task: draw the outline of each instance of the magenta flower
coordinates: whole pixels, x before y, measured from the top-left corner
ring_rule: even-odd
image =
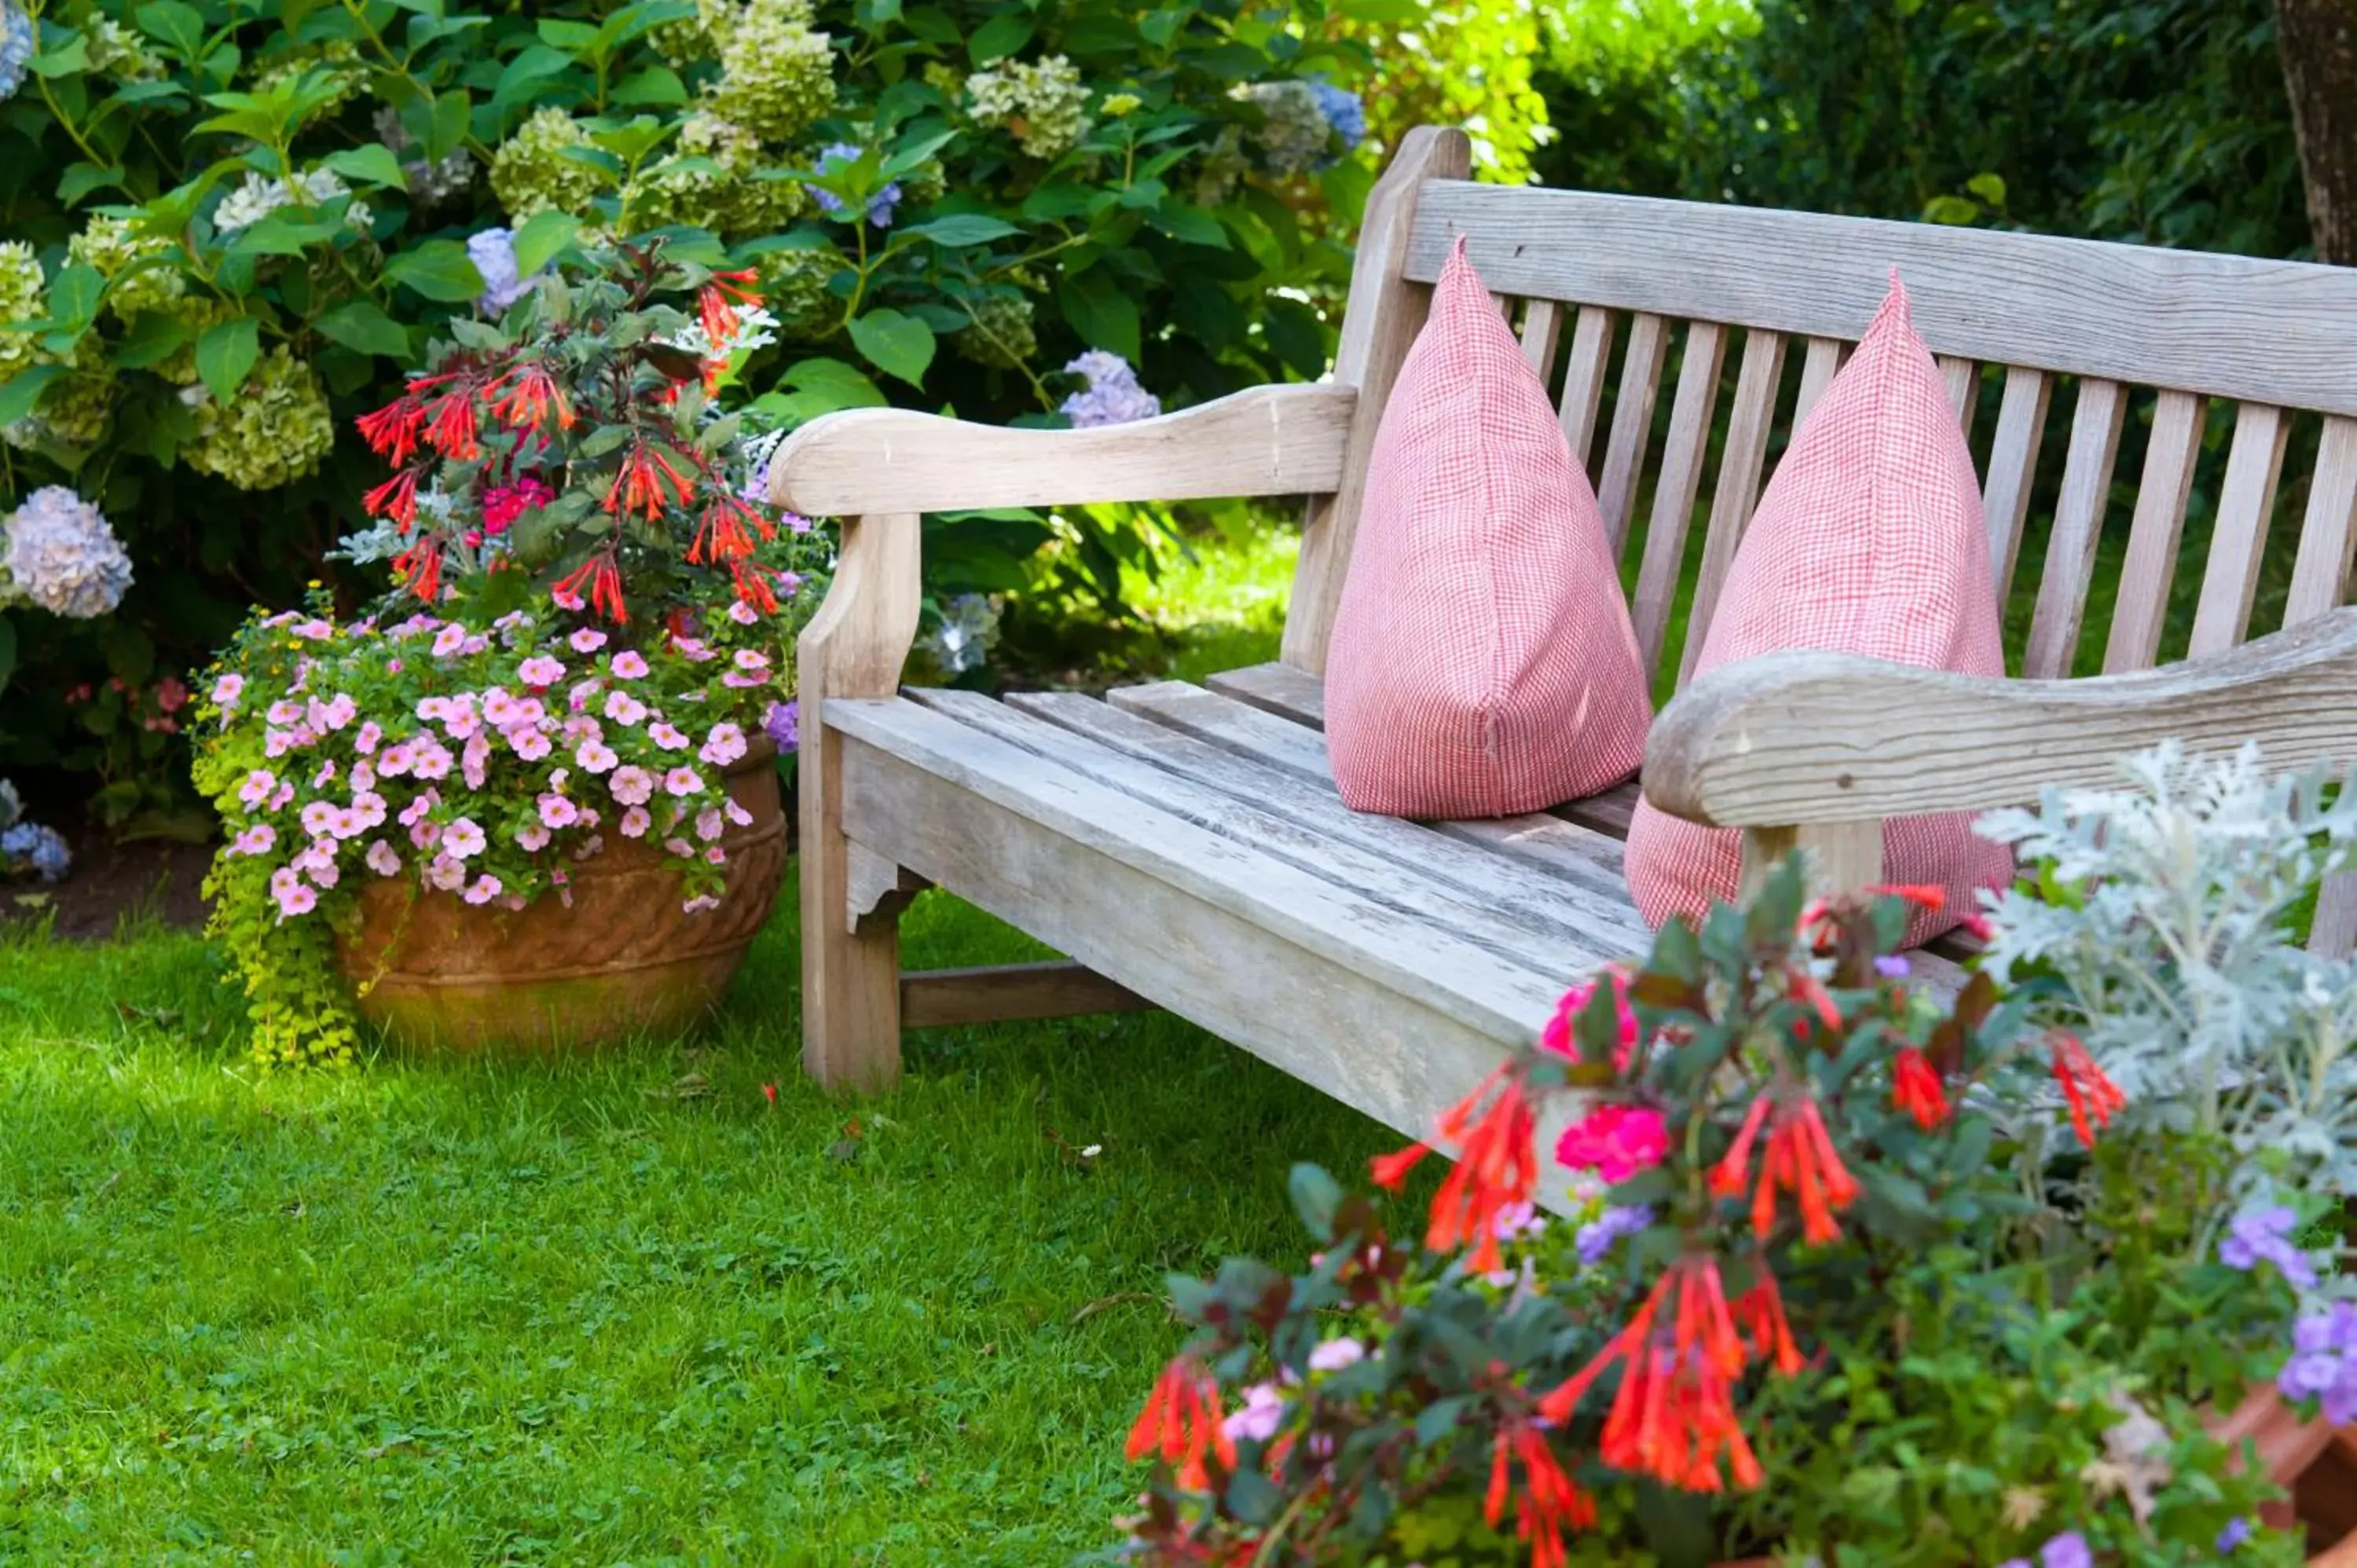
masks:
[[[608,661],[609,671],[616,677],[622,679],[637,679],[646,675],[650,668],[641,654],[633,650],[624,650],[612,655]]]
[[[592,628],[586,627],[575,630],[568,639],[569,646],[577,653],[586,655],[593,653],[605,645],[608,640],[607,634]]]
[[[364,855],[364,861],[368,867],[379,875],[387,877],[396,875],[402,867],[398,854],[387,841],[379,838],[369,845]]]
[[[716,843],[706,845],[703,853],[705,860],[709,864],[717,866],[726,864],[726,856],[724,847]]]
[[[248,774],[239,788],[238,798],[242,804],[250,808],[259,806],[277,786],[276,777],[267,769],[254,769]]]
[[[619,822],[619,828],[623,836],[633,839],[643,837],[652,823],[651,815],[642,805],[631,805],[624,812]]]
[[[724,768],[744,757],[748,750],[748,743],[741,728],[734,723],[721,723],[710,729],[706,742],[698,753],[700,758],[712,766]]]
[[[683,797],[699,792],[705,787],[702,779],[692,768],[682,766],[672,768],[663,778],[663,787],[667,792],[675,797]]]
[[[222,675],[217,680],[210,692],[210,699],[213,703],[226,711],[232,710],[238,705],[245,682],[242,675],[233,672]]]
[[[1601,1104],[1564,1133],[1556,1147],[1556,1161],[1572,1170],[1595,1168],[1606,1182],[1616,1185],[1659,1163],[1667,1153],[1668,1142],[1664,1120],[1659,1112],[1649,1108]]]
[[[544,689],[554,685],[564,678],[565,666],[555,659],[543,655],[522,660],[518,670],[519,676],[530,685]]]
[[[442,836],[442,849],[446,854],[461,861],[469,858],[486,847],[487,839],[483,830],[469,818],[461,815],[448,824]]]

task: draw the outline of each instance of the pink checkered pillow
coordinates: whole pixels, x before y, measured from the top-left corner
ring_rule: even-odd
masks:
[[[1364,505],[1328,656],[1326,725],[1332,771],[1345,802],[1359,811],[1423,818],[1502,816],[1592,794],[1627,779],[1638,767],[1651,712],[1635,639],[1592,489],[1570,453],[1544,390],[1458,241],[1437,285],[1428,320],[1406,358],[1385,408],[1370,460]]]
[[[1956,414],[1931,354],[1910,325],[1907,297],[1894,268],[1890,291],[1857,350],[1817,403],[1781,460],[1741,542],[1695,666],[1696,674],[1777,650],[1808,649],[1839,651],[1972,674],[2003,675],[2000,629],[1978,486]],[[1700,918],[1713,900],[1735,898],[1742,857],[1739,832],[1693,825],[1641,803],[1631,822],[1624,865],[1639,911],[1655,927],[1673,916]],[[1889,820],[1884,826],[1885,881],[1944,887],[1946,908],[1912,915],[1906,940],[1916,945],[1951,928],[1975,908],[1974,889],[2001,885],[2011,876],[2010,853],[1973,834],[1969,812]]]

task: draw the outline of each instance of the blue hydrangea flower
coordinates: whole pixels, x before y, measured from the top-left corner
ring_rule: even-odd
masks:
[[[893,181],[871,196],[867,210],[869,223],[879,229],[888,228],[892,221],[894,209],[902,197],[899,182]],[[852,144],[836,143],[824,147],[819,155],[818,168],[822,174],[831,174],[857,161],[864,150]],[[834,193],[812,185],[808,190],[821,211],[833,215],[840,213],[844,206],[843,199]]]
[[[2312,1261],[2288,1239],[2298,1217],[2292,1208],[2279,1205],[2249,1211],[2235,1217],[2219,1248],[2221,1262],[2247,1273],[2263,1261],[2274,1263],[2287,1282],[2301,1289],[2312,1288],[2318,1281]]]
[[[133,565],[101,510],[70,489],[58,485],[36,489],[8,521],[0,549],[0,568],[5,568],[16,588],[43,608],[70,618],[90,618],[113,610],[133,581]]]
[[[27,74],[29,60],[37,51],[36,29],[29,16],[10,0],[0,0],[0,102],[12,98],[20,89]]]
[[[1117,424],[1157,416],[1162,412],[1158,398],[1142,388],[1134,369],[1121,356],[1092,349],[1065,365],[1065,371],[1084,377],[1087,388],[1070,395],[1060,408],[1075,429]]]
[[[1581,1262],[1592,1265],[1599,1263],[1610,1253],[1619,1240],[1643,1230],[1653,1221],[1652,1208],[1649,1205],[1610,1206],[1595,1220],[1580,1228],[1574,1239]]]
[[[1362,144],[1367,133],[1367,124],[1362,102],[1358,95],[1321,80],[1313,79],[1308,83],[1320,113],[1340,144],[1340,156],[1346,156]]]
[[[55,830],[44,825],[24,822],[0,832],[0,864],[11,872],[29,869],[45,882],[52,884],[63,878],[71,865],[71,854],[63,837]]]
[[[467,242],[468,252],[486,285],[477,303],[482,313],[497,317],[533,287],[539,274],[528,278],[520,276],[520,266],[511,229],[494,226],[471,234]]]

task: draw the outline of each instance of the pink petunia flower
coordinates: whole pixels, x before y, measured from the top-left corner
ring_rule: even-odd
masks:
[[[752,689],[769,684],[766,674],[748,673],[733,670],[722,674],[721,684],[735,689]]]
[[[717,807],[707,807],[697,813],[694,823],[697,837],[708,843],[718,839],[724,831],[722,813]]]
[[[587,861],[601,854],[605,846],[602,835],[591,833],[580,843],[573,857],[576,861]]]
[[[492,728],[502,730],[511,727],[522,719],[521,702],[502,688],[491,687],[482,694],[482,714],[485,720]]]
[[[544,689],[553,685],[563,679],[566,669],[562,662],[545,655],[539,655],[522,661],[518,670],[519,677],[532,686]]]
[[[567,639],[570,647],[577,653],[585,655],[593,653],[605,645],[608,640],[607,634],[595,628],[584,627],[575,630]]]
[[[725,849],[719,844],[714,843],[706,846],[704,852],[704,857],[708,864],[717,866],[726,865],[727,858]]]
[[[464,741],[479,732],[481,722],[472,693],[464,693],[453,699],[447,707],[443,721],[445,730],[451,739]]]
[[[339,841],[350,839],[366,831],[371,824],[365,822],[361,812],[350,806],[336,808],[329,821],[329,832],[332,837]]]
[[[284,891],[276,891],[274,895],[280,912],[279,920],[282,924],[287,918],[302,916],[316,908],[317,900],[317,894],[311,886],[297,881],[288,886]]]
[[[482,829],[468,817],[461,816],[453,820],[446,828],[441,842],[444,853],[462,862],[486,848],[487,838]]]
[[[576,683],[568,690],[568,707],[576,713],[586,711],[594,696],[603,688],[600,679],[593,677]]]
[[[291,781],[282,781],[264,810],[273,812],[282,810],[293,800],[295,794],[295,787]]]
[[[307,804],[300,812],[298,819],[305,833],[315,838],[327,832],[336,808],[333,803],[325,800],[316,800]]]
[[[388,877],[399,874],[401,864],[398,854],[386,840],[377,839],[369,845],[364,855],[364,861],[368,867],[381,876]]]
[[[238,789],[238,798],[242,804],[250,808],[259,806],[277,786],[276,775],[266,769],[254,769],[248,774]]]
[[[650,726],[647,733],[658,746],[667,750],[684,749],[692,744],[690,737],[666,722],[659,720]]]
[[[558,586],[551,589],[551,600],[560,607],[571,611],[578,611],[585,607],[585,600],[581,595]]]
[[[414,776],[425,779],[437,779],[447,776],[455,763],[453,755],[438,743],[429,739],[420,743],[413,768]]]
[[[296,732],[273,728],[265,731],[264,743],[264,753],[267,757],[275,758],[296,747]]]
[[[548,827],[538,822],[533,822],[516,830],[514,836],[518,843],[529,852],[538,852],[551,841],[552,834]]]
[[[462,626],[453,623],[444,626],[436,634],[432,646],[432,652],[438,657],[448,657],[460,651],[468,641],[468,634]]]
[[[374,789],[377,779],[375,769],[366,759],[354,762],[349,776],[349,781],[356,795],[369,792]]]
[[[265,712],[265,720],[269,725],[282,727],[294,725],[301,722],[306,715],[305,705],[288,699],[283,699],[273,703]]]
[[[359,789],[352,799],[351,807],[367,829],[382,824],[387,813],[387,803],[382,796],[370,789]],[[353,783],[358,786],[360,769],[356,768]]]
[[[628,692],[617,689],[609,693],[603,708],[604,715],[625,726],[635,725],[644,719],[649,709]]]
[[[621,679],[637,679],[647,675],[649,667],[642,655],[632,650],[624,650],[610,656],[608,668],[615,677]]]
[[[729,822],[738,827],[750,826],[754,820],[751,813],[732,798],[724,800],[723,809]]]
[[[404,827],[412,826],[440,803],[439,791],[429,789],[414,799],[400,811],[398,820]]]
[[[484,787],[488,775],[488,766],[491,754],[491,746],[488,735],[479,730],[468,737],[462,751],[460,764],[462,779],[469,789],[479,789]]]
[[[232,854],[250,856],[266,853],[274,847],[277,832],[271,824],[264,822],[251,825],[236,835],[231,846]]]
[[[550,829],[561,828],[572,825],[578,818],[580,813],[575,802],[561,794],[544,793],[537,797],[536,804],[541,822]]]
[[[310,786],[315,789],[322,789],[335,779],[337,772],[337,766],[333,758],[325,758],[314,776]]]
[[[741,727],[733,723],[722,723],[712,727],[705,744],[697,753],[701,759],[713,766],[724,768],[742,758],[748,752],[748,744]]]
[[[619,831],[627,838],[636,839],[643,837],[652,823],[651,815],[643,806],[632,805],[626,810],[619,822]]]
[[[326,703],[312,703],[307,718],[312,727],[328,732],[339,731],[349,725],[357,715],[357,704],[350,695],[339,692]]]
[[[455,891],[464,884],[468,869],[463,863],[447,854],[436,854],[425,868],[424,878],[429,886],[442,891]]]
[[[663,778],[663,787],[667,792],[675,797],[683,797],[699,792],[704,787],[704,781],[694,768],[683,765],[672,768]]]
[[[210,693],[211,703],[226,711],[233,711],[240,702],[245,682],[243,675],[232,672],[223,674],[215,682]]]
[[[375,720],[364,721],[353,742],[355,751],[362,755],[373,754],[382,740],[383,732]]]
[[[618,754],[599,738],[592,737],[583,740],[575,752],[575,761],[584,770],[590,773],[603,773],[614,768],[619,759]]]
[[[602,739],[602,725],[597,718],[585,713],[576,713],[566,717],[562,725],[562,734],[568,746],[585,738]]]
[[[743,649],[736,651],[733,657],[733,662],[738,670],[755,672],[766,672],[770,667],[770,660],[767,655],[756,650]]]
[[[673,639],[672,646],[674,652],[692,662],[706,662],[720,656],[700,639],[683,637]]]
[[[388,746],[378,760],[376,768],[382,777],[397,778],[408,774],[414,766],[416,751],[414,746],[405,740]]]
[[[517,757],[524,761],[536,761],[550,755],[554,746],[549,738],[536,728],[526,726],[518,726],[504,732],[504,737]]]
[[[685,839],[674,836],[664,841],[663,848],[669,854],[681,858],[692,858],[695,853],[694,845]]]
[[[1248,1441],[1265,1443],[1275,1435],[1288,1404],[1273,1381],[1262,1381],[1245,1389],[1241,1405],[1222,1419],[1222,1434],[1231,1443]]]
[[[683,912],[691,915],[703,913],[718,907],[719,899],[710,895],[699,895],[683,901],[682,907]]]
[[[502,890],[502,885],[497,876],[486,872],[480,875],[474,883],[466,888],[462,896],[467,904],[479,906],[489,902],[499,896]]]
[[[726,612],[729,619],[738,625],[749,626],[756,623],[759,618],[758,613],[741,600],[732,600]]]
[[[291,635],[311,640],[327,640],[332,638],[335,628],[328,621],[314,618],[292,628]]]
[[[641,805],[651,799],[656,785],[656,779],[646,768],[634,765],[624,765],[614,769],[608,779],[608,789],[616,800],[626,806]]]

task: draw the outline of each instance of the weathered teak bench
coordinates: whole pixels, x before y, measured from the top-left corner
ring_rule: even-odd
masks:
[[[2357,271],[1997,233],[1469,183],[1466,138],[1428,129],[1410,134],[1370,202],[1331,382],[1264,388],[1130,427],[1054,433],[989,429],[896,410],[843,413],[799,431],[774,463],[773,499],[806,513],[848,516],[839,576],[801,642],[804,1065],[824,1081],[875,1085],[895,1075],[903,1025],[1163,1005],[1412,1135],[1542,1025],[1566,982],[1648,943],[1619,871],[1631,789],[1513,820],[1415,824],[1348,812],[1329,779],[1319,728],[1320,677],[1381,408],[1455,235],[1518,317],[1532,361],[1562,384],[1562,423],[1576,454],[1589,460],[1605,384],[1619,366],[1609,431],[1589,467],[1616,542],[1648,511],[1632,610],[1643,653],[1664,671],[1688,669],[1779,435],[1825,385],[1900,266],[1967,424],[1994,401],[1994,436],[1976,443],[2000,587],[2016,573],[2052,392],[2072,388],[2067,453],[2036,602],[2013,682],[1960,678],[1818,654],[1785,654],[1713,673],[1663,713],[1643,776],[1655,803],[1699,821],[1745,827],[1762,854],[1803,843],[1827,882],[1873,881],[1883,816],[2022,801],[2044,784],[2104,781],[2115,757],[2174,734],[2210,748],[2256,736],[2282,765],[2357,751],[2357,619],[2340,607],[2357,522]],[[1281,661],[1190,684],[1009,697],[895,689],[919,620],[920,514],[933,510],[1307,493],[1311,499]],[[894,917],[925,882],[947,888],[1073,956],[1074,965],[929,976],[899,972]],[[2199,580],[2188,661],[2155,671],[2210,400],[2238,405]],[[2125,426],[2150,403],[2150,432],[2109,618],[2103,678],[2064,682],[2083,630]],[[2244,646],[2287,453],[2313,450],[2281,509],[2299,516],[2284,632]],[[2357,910],[2337,889],[2318,922],[2320,941],[2346,945]],[[1657,385],[1676,341],[1684,343],[1663,440],[1655,440]],[[1684,637],[1674,638],[1688,549],[1702,552]],[[1744,335],[1728,415],[1717,418],[1729,338]]]

